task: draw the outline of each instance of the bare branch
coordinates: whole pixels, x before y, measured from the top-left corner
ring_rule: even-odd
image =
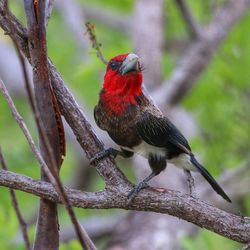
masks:
[[[185,0],[176,0],[176,3],[179,8],[180,11],[187,26],[191,36],[192,37],[196,39],[199,38],[200,34],[199,28],[197,24],[194,20],[192,15],[189,9]]]
[[[82,245],[84,245],[87,249],[92,250],[96,249],[94,245],[83,228],[81,227],[76,218],[70,203],[58,175],[55,175],[51,174],[50,169],[45,162],[36,146],[31,136],[23,119],[18,112],[5,86],[1,80],[0,81],[0,90],[3,94],[11,110],[13,115],[28,141],[31,148],[33,152],[40,164],[44,172],[49,180],[53,185],[57,191],[62,202],[65,206],[68,212],[76,231],[78,237]]]
[[[22,234],[26,249],[29,250],[31,250],[31,246],[30,241],[28,235],[27,229],[27,225],[22,215],[20,210],[15,192],[12,188],[9,188],[11,198],[13,207],[15,211],[16,215],[20,225]],[[0,164],[5,171],[8,171],[8,168],[3,155],[2,153],[1,146],[0,148]]]
[[[55,179],[56,187],[58,190],[75,230],[80,243],[85,249],[96,249],[93,243],[85,231],[78,222],[75,214],[70,204],[58,174],[60,166],[62,162],[61,156],[65,154],[65,146],[64,131],[60,113],[56,99],[51,87],[49,74],[48,71],[48,65],[46,41],[45,16],[45,1],[38,1],[38,14],[36,14],[36,7],[31,0],[25,0],[25,9],[28,22],[29,32],[29,47],[31,59],[33,67],[33,75],[35,87],[35,92],[37,104],[37,110],[39,113],[39,121],[44,133],[39,130],[41,148],[44,158],[50,169]],[[41,200],[40,210],[37,228],[37,232],[35,244],[35,248],[42,249],[48,246],[52,249],[57,249],[59,236],[58,231],[57,210],[55,205]],[[42,175],[44,180],[48,180],[46,175],[42,170]],[[49,143],[46,144],[46,135]],[[53,232],[51,229],[53,227]]]
[[[200,200],[179,192],[168,189],[150,188],[144,190],[134,199],[132,203],[128,203],[127,199],[127,195],[130,189],[126,187],[122,189],[118,187],[114,190],[107,190],[99,192],[84,192],[67,188],[65,189],[72,205],[76,207],[85,208],[98,208],[96,209],[119,208],[129,210],[146,211],[150,211],[167,214],[180,218],[195,224],[200,227],[205,228],[230,239],[243,243],[248,243],[250,240],[250,218],[236,215],[226,212],[218,208],[212,206]],[[51,184],[41,181],[37,181],[25,176],[6,171],[0,170],[0,185],[12,188],[33,194],[55,202],[61,202],[56,191]]]
[[[174,105],[180,102],[184,98],[194,85],[200,75],[209,63],[212,56],[220,44],[230,31],[234,24],[236,24],[244,14],[248,11],[250,4],[250,0],[240,0],[236,1],[232,0],[228,0],[224,5],[215,12],[216,13],[212,21],[208,26],[204,28],[201,38],[194,43],[188,48],[185,50],[187,51],[180,60],[179,65],[174,70],[169,80],[166,81],[162,87],[155,91],[153,95],[158,102],[159,107],[163,107],[166,105]]]
[[[249,241],[249,228],[250,223],[248,218],[232,215],[216,208],[210,206],[205,203],[186,195],[182,195],[178,192],[163,189],[153,190],[151,189],[142,191],[132,204],[127,204],[127,200],[126,195],[130,189],[130,186],[123,174],[116,168],[110,159],[105,159],[96,166],[97,171],[103,176],[109,187],[104,192],[94,193],[82,193],[78,191],[73,195],[76,200],[72,204],[80,206],[80,202],[82,207],[88,207],[103,208],[117,207],[126,209],[150,211],[161,212],[167,213],[194,223],[199,226],[207,228],[221,234],[242,242]],[[89,158],[91,158],[99,151],[103,150],[103,145],[97,138],[83,114],[79,108],[73,97],[65,86],[61,78],[55,69],[51,62],[49,62],[49,68],[53,87],[55,91],[61,110],[75,134],[79,142]],[[48,198],[56,198],[58,195],[53,196],[53,189],[39,191]],[[21,36],[17,38],[21,50],[25,53],[25,39]],[[0,25],[8,30],[8,20],[0,18]],[[20,182],[21,186],[17,183],[13,184],[21,188],[25,188],[24,183]],[[31,192],[35,192],[30,187],[26,187]],[[83,198],[81,201],[79,201],[79,196]],[[4,183],[11,183],[7,181]],[[28,54],[25,55],[29,58]]]
[[[74,98],[65,85],[61,77],[52,63],[48,61],[49,70],[51,79],[51,83],[56,95],[59,105],[60,109],[66,120],[72,129],[79,143],[85,152],[88,158],[89,159],[93,158],[98,152],[104,150],[103,144],[97,137],[83,113],[80,109]],[[16,41],[19,48],[30,62],[30,56],[28,50],[28,43],[26,33],[27,32],[13,15],[7,15],[3,10],[3,4],[4,3],[0,2],[0,14],[3,13],[3,15],[0,15],[0,26],[5,31]],[[99,162],[96,167],[97,172],[104,178],[107,185],[111,188],[114,186],[119,186],[123,183],[124,185],[128,183],[126,178],[122,172],[114,165],[114,161],[109,157]],[[16,27],[14,31],[10,33],[10,26]]]
[[[46,1],[41,1],[25,0],[24,3],[28,26],[28,33],[29,51],[32,63],[35,99],[30,99],[30,102],[36,105],[32,105],[32,107],[37,124],[39,135],[39,143],[42,156],[55,179],[59,179],[57,175],[62,161],[62,155],[65,155],[65,147],[64,132],[60,115],[55,98],[51,90],[49,76],[47,68],[47,56],[45,19],[46,13]],[[57,213],[57,205],[41,198],[36,230],[36,234],[34,244],[34,249],[43,249],[56,250],[59,246],[58,218]],[[44,180],[49,181],[49,179],[41,167],[41,178]],[[29,98],[33,98],[33,97],[28,94]],[[25,86],[29,86],[28,82]],[[62,134],[58,132],[62,130]],[[29,94],[29,88],[27,88]]]

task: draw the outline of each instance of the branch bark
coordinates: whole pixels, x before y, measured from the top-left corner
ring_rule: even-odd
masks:
[[[65,154],[65,149],[64,132],[60,113],[58,109],[57,102],[51,90],[50,77],[49,77],[47,61],[46,31],[45,24],[45,13],[46,1],[41,1],[25,0],[24,2],[26,15],[28,24],[28,34],[29,50],[31,59],[31,63],[33,67],[33,80],[36,105],[39,116],[38,122],[42,125],[44,135],[39,128],[39,141],[41,153],[46,163],[52,171],[53,168],[55,173],[59,172],[59,170],[62,160],[61,156]],[[34,249],[38,250],[42,249],[55,250],[59,248],[59,240],[57,208],[56,204],[44,199],[41,199],[37,223],[36,234],[34,245]],[[41,178],[46,181],[50,181],[49,180],[41,167]],[[47,143],[46,145],[45,136],[47,137]]]
[[[100,151],[104,149],[103,143],[98,139],[95,133],[92,129],[84,114],[80,109],[74,98],[65,85],[60,75],[56,70],[56,69],[50,60],[48,62],[49,71],[51,79],[51,83],[55,93],[61,112],[72,129],[79,143],[83,149],[86,154],[88,159],[92,158]],[[10,12],[9,14],[4,11],[4,7],[2,2],[0,2],[0,25],[5,32],[15,40],[17,45],[18,45],[19,49],[30,62],[30,55],[28,50],[27,31],[14,16]],[[111,158],[107,158],[99,162],[96,167],[97,172],[103,177],[107,185],[112,188],[112,186],[119,186],[127,183],[126,178],[122,172],[118,170]],[[11,33],[11,27],[15,28]]]
[[[168,214],[193,223],[200,227],[205,228],[230,239],[243,243],[248,243],[250,240],[250,218],[232,214],[210,205],[189,195],[172,190],[151,188],[144,190],[136,197],[132,203],[127,203],[127,194],[131,190],[125,187],[123,189],[117,188],[112,190],[108,189],[100,192],[82,192],[78,190],[71,189],[64,187],[72,205],[81,208],[89,208],[102,209],[119,208],[128,210],[147,211]],[[51,184],[43,181],[38,181],[23,175],[18,174],[2,170],[0,170],[0,185],[29,193],[50,200],[50,201],[60,203],[60,200],[56,191]]]

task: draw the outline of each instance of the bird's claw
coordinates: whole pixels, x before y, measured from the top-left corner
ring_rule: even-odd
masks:
[[[127,197],[130,203],[133,200],[141,190],[146,188],[150,186],[146,183],[148,182],[143,181],[141,182],[132,189],[127,196]]]
[[[109,156],[113,156],[113,158],[115,158],[117,154],[115,149],[111,148],[107,148],[109,149],[104,149],[104,150],[97,153],[94,157],[90,159],[90,165],[94,165],[98,163],[101,160]]]

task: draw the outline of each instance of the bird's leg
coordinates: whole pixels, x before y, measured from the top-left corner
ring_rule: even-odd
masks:
[[[190,170],[184,169],[184,172],[187,178],[188,186],[190,195],[195,196],[196,196],[195,189],[194,179],[191,174]]]
[[[128,195],[129,196],[127,196],[130,201],[143,189],[147,187],[148,187],[148,183],[146,183],[158,174],[160,173],[156,172],[153,171],[151,174],[138,184],[132,189]]]
[[[134,153],[126,150],[124,150],[120,151],[113,148],[107,148],[109,149],[104,149],[104,150],[99,152],[91,159],[90,160],[90,164],[92,165],[98,162],[106,157],[111,156],[115,159],[117,156],[118,155],[119,155],[125,158],[131,157],[133,154]]]
[[[166,168],[166,157],[160,155],[154,154],[149,154],[148,161],[152,171],[151,174],[138,184],[128,195],[129,202],[130,201],[139,193],[141,189],[148,187],[148,186],[147,182],[157,175]]]

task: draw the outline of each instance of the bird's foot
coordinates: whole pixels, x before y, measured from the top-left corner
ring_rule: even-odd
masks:
[[[146,181],[141,181],[140,183],[133,188],[130,192],[127,197],[130,203],[133,199],[134,199],[141,190],[146,188],[149,187],[149,186]]]
[[[93,165],[97,164],[99,161],[109,156],[112,156],[113,158],[117,158],[116,157],[119,153],[119,151],[113,148],[107,148],[109,149],[104,149],[104,150],[97,153],[94,157],[90,159],[90,164]]]

